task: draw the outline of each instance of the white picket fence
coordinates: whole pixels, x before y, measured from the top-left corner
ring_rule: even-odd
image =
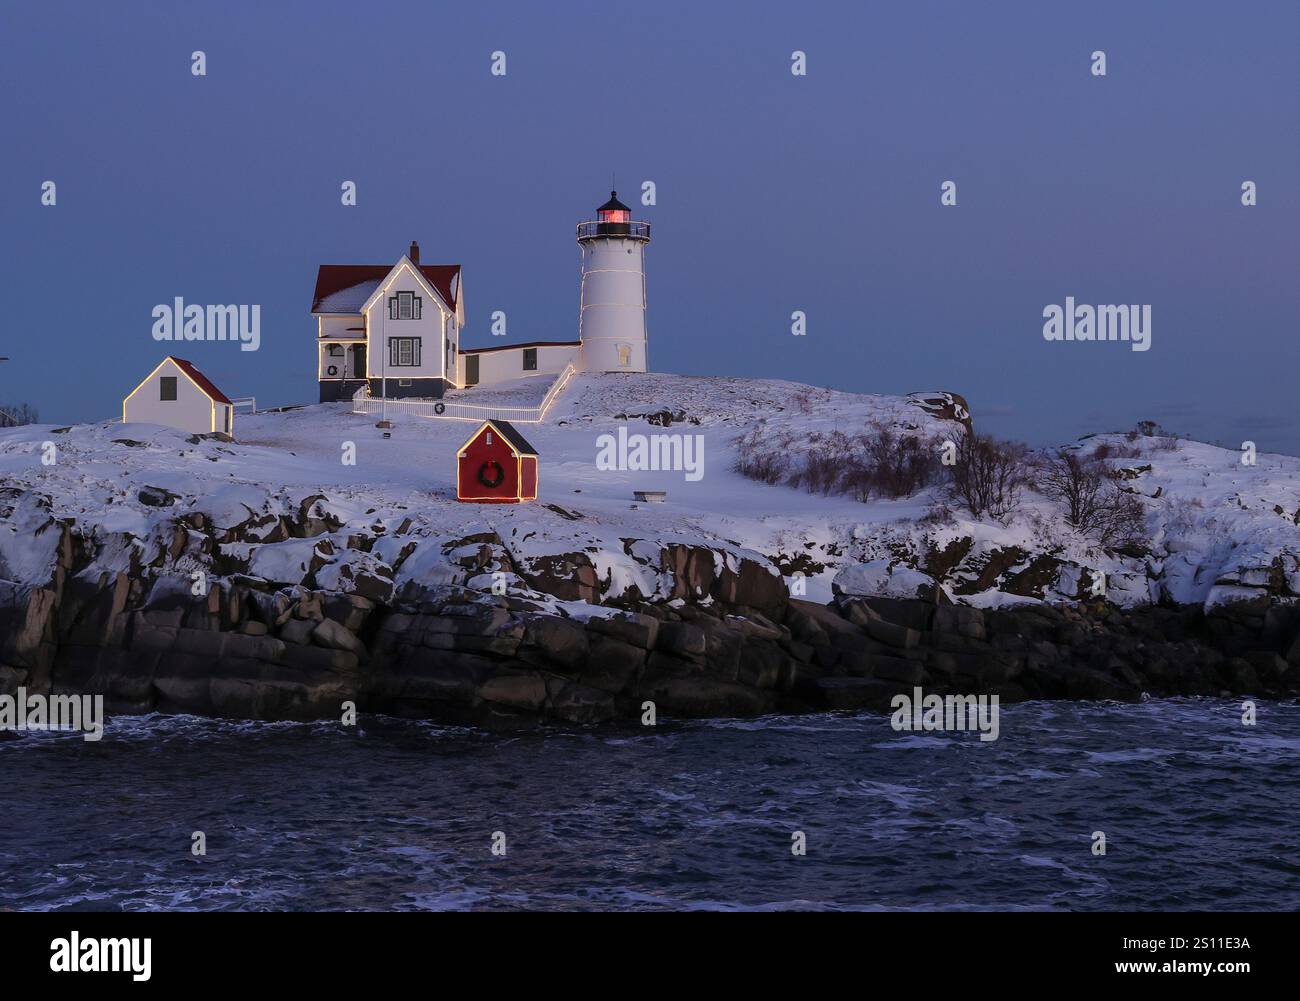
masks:
[[[354,413],[375,414],[405,415],[435,419],[445,419],[480,422],[493,419],[519,423],[537,423],[542,421],[555,399],[576,372],[576,368],[571,362],[556,378],[536,407],[497,407],[437,400],[411,400],[389,399],[386,404],[383,399],[370,397],[368,384],[363,384],[352,397],[352,408]]]

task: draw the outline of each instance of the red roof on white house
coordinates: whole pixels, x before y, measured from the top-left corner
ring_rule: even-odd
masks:
[[[374,292],[393,269],[393,265],[320,265],[312,303],[312,313],[359,313]],[[418,270],[444,301],[451,311],[455,313],[461,265],[417,265]]]

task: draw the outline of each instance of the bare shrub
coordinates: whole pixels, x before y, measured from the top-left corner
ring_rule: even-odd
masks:
[[[879,422],[874,422],[858,437],[871,473],[864,480],[865,492],[891,498],[909,496],[937,480],[941,469],[936,442],[913,435],[900,434],[892,428]]]
[[[744,476],[770,484],[781,483],[822,495],[843,494],[864,502],[873,497],[897,498],[910,495],[938,480],[941,470],[937,442],[914,434],[910,435],[878,421],[869,423],[862,431],[850,434],[840,430],[776,433],[765,419],[736,439],[736,457],[733,468]]]
[[[1020,491],[1028,479],[1032,468],[1027,448],[1023,444],[999,440],[970,431],[958,439],[956,462],[950,469],[952,493],[975,519],[986,516],[1001,520],[1008,518],[1018,508]]]
[[[785,457],[778,453],[762,451],[737,458],[735,470],[748,478],[772,485],[781,482],[787,475]]]
[[[783,448],[775,447],[775,443],[767,436],[766,421],[761,421],[736,440],[737,454],[733,469],[748,478],[772,485],[782,482],[789,476],[789,453]]]
[[[805,458],[803,470],[792,477],[792,485],[801,485],[810,492],[828,495],[836,491],[844,474],[843,457],[833,448],[819,446],[809,450]]]
[[[951,508],[941,500],[936,500],[927,508],[926,512],[916,520],[917,524],[929,527],[943,527],[953,525],[956,520]]]
[[[1116,475],[1103,461],[1106,456],[1100,448],[1083,458],[1076,451],[1060,449],[1046,459],[1042,465],[1039,483],[1042,494],[1065,505],[1065,522],[1080,532],[1091,536],[1104,546],[1120,546],[1132,544],[1145,537],[1145,509],[1136,496],[1119,488]]]
[[[1166,536],[1188,536],[1203,530],[1201,524],[1204,501],[1199,497],[1183,498],[1169,497],[1163,517]]]
[[[1091,529],[1091,533],[1101,545],[1108,547],[1122,547],[1147,543],[1145,507],[1135,494],[1121,489],[1112,479],[1107,487],[1108,503],[1101,508]]]
[[[874,470],[860,463],[855,461],[846,465],[842,472],[839,482],[841,492],[851,496],[858,501],[865,502],[871,498],[874,489],[875,479]]]
[[[1107,442],[1102,442],[1096,446],[1092,453],[1094,459],[1101,460],[1112,458],[1140,458],[1143,453],[1140,447],[1132,445],[1120,445]],[[1128,440],[1136,440],[1136,436]]]
[[[38,419],[37,409],[26,403],[17,404],[0,406],[0,428],[16,427],[36,423]]]
[[[1150,447],[1154,450],[1167,451],[1175,451],[1179,449],[1179,439],[1188,437],[1168,430],[1155,421],[1145,420],[1137,423],[1134,430],[1138,434],[1157,439]]]

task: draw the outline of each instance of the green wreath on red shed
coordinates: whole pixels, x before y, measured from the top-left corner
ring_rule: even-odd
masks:
[[[502,484],[506,474],[504,468],[497,461],[489,459],[483,463],[478,473],[478,480],[485,488],[494,489]],[[495,470],[495,475],[490,475],[490,470]]]

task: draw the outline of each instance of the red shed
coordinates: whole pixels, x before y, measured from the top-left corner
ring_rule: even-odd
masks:
[[[536,499],[538,483],[538,453],[510,423],[500,420],[489,420],[484,422],[469,440],[458,450],[457,467],[457,492],[459,500],[469,502],[515,503]]]

